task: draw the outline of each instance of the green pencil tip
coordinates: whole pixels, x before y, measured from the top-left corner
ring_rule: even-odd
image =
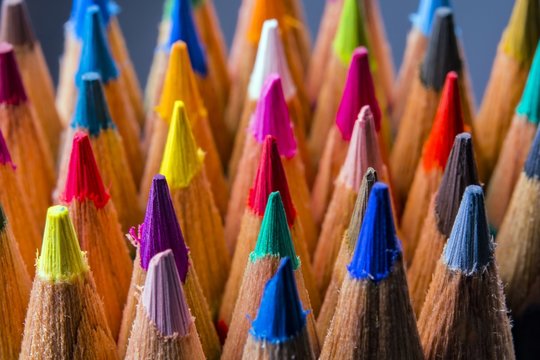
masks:
[[[526,118],[530,122],[536,125],[538,125],[540,121],[540,52],[540,43],[539,41],[525,87],[519,104],[516,109],[517,114]]]
[[[0,203],[0,231],[4,231],[4,230],[7,225],[7,219],[2,205]]]
[[[362,11],[357,0],[345,0],[343,6],[339,21],[338,28],[333,43],[333,48],[335,53],[343,64],[343,65],[348,66],[351,60],[354,50],[360,46],[364,46],[369,48],[366,33]]]

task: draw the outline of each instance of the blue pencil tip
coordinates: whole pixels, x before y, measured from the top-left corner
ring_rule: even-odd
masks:
[[[78,95],[75,111],[71,123],[71,128],[83,128],[87,130],[90,135],[95,136],[99,134],[102,130],[110,129],[115,127],[109,112],[108,106],[104,97],[100,75],[97,73],[87,73],[82,76],[82,80]]]
[[[351,262],[348,266],[349,274],[356,279],[367,279],[378,282],[387,278],[390,274],[394,265],[401,253],[401,246],[397,238],[395,228],[390,199],[388,186],[382,183],[378,182],[372,188],[369,198],[366,211]]]
[[[167,48],[170,49],[174,43],[180,40],[186,43],[191,63],[194,71],[203,76],[206,76],[208,71],[207,64],[206,54],[198,34],[193,18],[190,0],[174,0],[172,11],[171,20],[172,24],[168,41]]]
[[[437,8],[442,7],[451,7],[451,0],[420,0],[419,6],[417,12],[413,14],[411,14],[410,19],[414,26],[422,32],[426,37],[430,36]]]
[[[275,275],[266,284],[257,316],[252,325],[250,332],[253,336],[259,340],[274,343],[281,343],[289,340],[295,337],[305,327],[307,311],[303,310],[299,297],[292,264],[290,257],[283,258]]]
[[[443,260],[449,269],[462,272],[468,275],[477,272],[489,264],[493,257],[493,243],[489,231],[484,202],[484,197],[482,188],[477,185],[471,185],[466,188],[454,224],[452,231],[443,253]]]
[[[530,148],[526,162],[524,168],[524,170],[528,178],[536,178],[536,180],[540,180],[540,127],[538,127],[534,140]]]
[[[102,17],[98,6],[90,6],[87,11],[85,20],[82,44],[82,48],[79,67],[76,77],[76,85],[80,87],[83,74],[90,72],[97,72],[101,77],[103,83],[106,84],[110,81],[118,77],[118,70],[112,57],[106,35],[105,35],[103,26]]]
[[[74,31],[77,38],[82,39],[84,35],[85,21],[86,17],[86,13],[89,7],[93,6],[97,6],[101,15],[103,22],[106,26],[109,24],[110,16],[116,14],[112,11],[116,8],[110,5],[111,1],[107,0],[74,0],[72,4],[72,8],[69,20],[69,22],[73,28]],[[114,2],[111,3],[115,4]]]

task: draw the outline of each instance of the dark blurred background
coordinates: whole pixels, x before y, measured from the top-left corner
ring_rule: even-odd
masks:
[[[481,99],[489,74],[500,36],[509,18],[513,2],[509,0],[454,0],[454,7],[456,15],[456,22],[460,29],[473,82],[477,102]],[[145,83],[157,34],[157,25],[161,16],[163,0],[117,0],[122,9],[119,18],[132,58],[142,83]],[[40,40],[54,79],[56,80],[58,71],[58,59],[63,47],[63,24],[68,18],[71,6],[71,0],[27,0],[37,35]],[[410,27],[409,16],[418,7],[418,0],[379,0],[384,19],[388,38],[392,46],[394,65],[397,69],[402,57],[407,32]],[[240,0],[214,0],[224,33],[228,42],[232,40]],[[325,0],[304,0],[305,13],[310,27],[313,39],[316,35]]]

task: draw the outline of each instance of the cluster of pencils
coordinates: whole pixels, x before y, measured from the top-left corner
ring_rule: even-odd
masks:
[[[1,13],[0,50],[0,359],[504,359],[539,358],[540,249],[540,1],[516,0],[496,53],[491,76],[479,110],[475,109],[464,50],[449,0],[421,0],[413,20],[399,74],[395,74],[377,0],[328,0],[313,48],[300,0],[243,0],[229,57],[212,0],[166,0],[146,89],[142,93],[118,22],[119,8],[112,0],[75,0],[67,25],[58,86],[55,90],[24,0],[4,0]]]

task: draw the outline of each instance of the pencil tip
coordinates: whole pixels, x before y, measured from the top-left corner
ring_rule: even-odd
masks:
[[[80,39],[84,38],[85,29],[86,15],[89,8],[95,6],[99,11],[104,24],[106,27],[109,23],[110,18],[113,12],[113,8],[108,4],[113,1],[107,0],[74,0],[73,3],[69,20],[69,23],[72,27],[76,36]]]
[[[460,271],[467,275],[480,271],[488,265],[493,259],[493,243],[489,231],[485,209],[483,192],[481,187],[477,185],[470,185],[465,190],[455,221],[452,231],[443,253],[443,260],[449,269],[456,271]]]
[[[503,34],[501,41],[501,48],[508,54],[521,62],[529,63],[535,50],[540,34],[540,3],[536,0],[517,0],[513,8],[510,20]]]
[[[279,191],[283,202],[289,226],[293,226],[296,216],[296,212],[290,194],[286,176],[281,160],[276,140],[273,136],[268,135],[263,142],[263,146],[259,164],[253,185],[249,192],[248,205],[251,210],[257,215],[261,217],[264,215],[268,199],[272,192]]]
[[[280,155],[290,158],[296,154],[297,146],[287,105],[284,95],[281,80],[279,76],[275,74],[270,74],[266,81],[260,98],[258,102],[251,121],[251,130],[255,139],[261,144],[268,135],[275,136]]]
[[[285,257],[281,261],[277,271],[273,277],[266,283],[259,308],[258,314],[252,324],[250,332],[257,340],[273,343],[282,343],[290,340],[299,334],[304,328],[306,324],[306,317],[307,311],[303,310],[299,297],[292,263],[290,257]]]
[[[79,243],[73,225],[69,216],[68,209],[64,206],[57,205],[49,208],[47,214],[41,252],[37,264],[37,273],[41,278],[51,281],[69,282],[83,273],[88,270],[86,260],[79,246]]]
[[[110,197],[104,186],[92,149],[88,135],[79,131],[74,135],[73,141],[64,193],[62,195],[62,200],[69,204],[74,199],[81,202],[87,200],[91,200],[97,209],[102,208],[108,203]]]
[[[7,105],[18,105],[23,102],[26,102],[27,98],[26,92],[24,87],[14,53],[13,46],[5,42],[0,42],[0,104]]]
[[[282,258],[287,256],[291,258],[293,268],[296,269],[300,266],[300,260],[296,255],[288,225],[282,200],[279,192],[272,192],[269,197],[257,241],[254,251],[250,255],[250,261],[254,262],[268,256],[272,256]]]
[[[410,19],[414,27],[421,31],[424,36],[429,37],[431,33],[436,10],[441,7],[451,7],[451,0],[420,0],[418,11],[410,16]]]
[[[445,235],[446,239],[450,235],[455,218],[458,211],[463,193],[468,185],[478,184],[477,171],[472,142],[472,136],[468,133],[461,133],[455,137],[454,143],[448,159],[447,163],[435,200],[435,210],[437,226],[441,234]]]
[[[365,173],[360,186],[351,218],[347,229],[349,250],[352,252],[355,246],[359,235],[362,222],[364,217],[368,202],[369,196],[374,185],[378,180],[377,171],[369,166]]]
[[[344,66],[350,63],[354,50],[360,46],[368,46],[368,43],[363,15],[357,0],[344,0],[343,6],[334,38],[332,46],[334,52]]]
[[[368,52],[366,48],[360,47],[354,51],[350,64],[344,89],[336,115],[336,125],[340,131],[343,139],[349,141],[351,137],[355,121],[362,107],[369,104],[374,118],[375,127],[379,132],[381,119],[381,111],[375,94],[375,90],[372,75],[369,67]]]
[[[258,46],[257,53],[248,86],[248,95],[251,100],[258,100],[260,97],[268,77],[272,74],[277,74],[281,78],[284,96],[288,101],[296,92],[296,87],[292,78],[280,35],[279,32],[278,20],[272,19],[264,22],[260,41]]]
[[[420,70],[420,79],[426,87],[435,89],[437,92],[443,87],[446,75],[451,71],[460,72],[462,68],[462,64],[454,28],[453,12],[450,8],[444,7],[436,10],[435,21],[433,25],[431,37]]]
[[[2,205],[0,203],[0,232],[4,231],[4,230],[6,227],[8,222]]]
[[[531,146],[525,163],[524,170],[527,176],[532,179],[535,178],[538,182],[540,179],[540,128],[538,128],[533,142]]]
[[[0,131],[0,164],[5,165],[9,165],[13,168],[15,168],[9,150],[5,141],[5,139],[1,130]]]
[[[528,76],[526,84],[520,101],[517,107],[516,112],[517,114],[526,118],[526,120],[536,125],[538,125],[540,121],[540,98],[540,41],[539,41]]]
[[[177,334],[181,337],[186,336],[189,332],[193,319],[186,301],[180,281],[179,275],[175,265],[175,260],[171,250],[166,250],[155,255],[150,262],[142,295],[142,303],[152,323],[155,324],[159,332],[165,336],[171,336]]]
[[[36,39],[28,9],[24,0],[4,0],[2,8],[2,16],[0,24],[0,37],[1,41],[5,41],[13,45],[18,46],[23,45],[32,48],[36,40]]]
[[[260,41],[261,35],[264,31],[264,23],[270,19],[276,19],[273,21],[279,22],[283,27],[287,18],[286,10],[282,1],[268,0],[256,0],[252,2],[251,13],[249,19],[249,24],[247,28],[246,35],[248,41],[255,45]]]
[[[89,72],[97,72],[101,77],[102,82],[106,84],[110,81],[116,79],[119,75],[118,70],[112,56],[104,30],[102,16],[98,6],[93,5],[88,7],[85,16],[84,27],[82,39],[82,46],[79,67],[76,76],[76,83],[80,88],[83,75]]]
[[[96,136],[104,130],[110,129],[114,129],[115,125],[112,120],[106,100],[104,96],[100,75],[94,72],[90,72],[82,75],[80,88],[77,97],[76,107],[70,125],[73,129],[82,128],[86,130],[91,136]]]
[[[197,145],[194,138],[183,101],[175,101],[174,106],[173,115],[171,123],[169,127],[163,158],[160,169],[160,173],[164,175],[168,180],[170,187],[174,189],[188,187],[193,178],[202,168],[204,157],[204,153]]]
[[[429,135],[425,143],[422,158],[423,166],[425,170],[438,169],[444,169],[456,135],[462,132],[464,127],[460,99],[458,79],[457,74],[452,71],[447,74],[445,83],[438,106],[434,121]]]
[[[171,249],[174,257],[179,276],[183,282],[185,282],[189,265],[188,252],[172,201],[166,179],[162,174],[154,176],[150,190],[144,221],[141,227],[140,252],[140,262],[143,269],[148,270],[150,260],[159,252],[166,250]]]
[[[184,41],[186,43],[192,67],[196,72],[202,76],[206,76],[208,71],[207,56],[204,48],[199,36],[196,26],[194,22],[190,0],[175,0],[172,7],[171,28],[167,46],[170,49],[174,43],[180,40]]]
[[[385,279],[391,274],[394,263],[398,260],[401,255],[401,247],[396,235],[388,186],[382,183],[378,182],[372,188],[354,253],[351,262],[348,266],[349,274],[356,279],[378,282]]]

